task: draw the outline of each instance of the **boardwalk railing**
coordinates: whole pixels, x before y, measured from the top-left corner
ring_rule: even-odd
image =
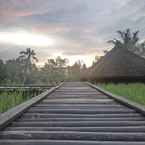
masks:
[[[20,104],[6,112],[1,115],[0,124],[0,130],[3,128],[13,120],[15,119],[27,109],[33,105],[34,104],[40,101],[46,97],[48,95],[58,88],[58,87],[62,85],[61,83],[60,85],[53,87],[51,87],[51,88],[36,96],[27,101],[24,101],[26,102]]]
[[[57,83],[52,83],[54,84],[44,85],[13,85],[9,86],[11,85],[6,85],[0,86],[0,113],[2,113],[15,106],[22,103],[23,102],[36,96],[40,94],[46,90],[47,90],[57,85],[55,84]]]

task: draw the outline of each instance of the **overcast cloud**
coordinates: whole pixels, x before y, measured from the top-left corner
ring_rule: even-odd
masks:
[[[88,56],[86,63],[90,66],[90,62],[94,59],[93,57],[98,53],[100,54],[104,49],[109,47],[106,41],[109,39],[116,37],[115,32],[120,29],[133,28],[131,29],[135,30],[139,29],[141,38],[144,39],[145,37],[145,0],[0,0],[0,17],[1,21],[0,26],[0,33],[5,32],[9,32],[26,31],[32,33],[44,35],[50,37],[54,39],[56,44],[52,46],[42,47],[33,47],[37,52],[39,57],[42,62],[50,56],[60,54],[64,55],[65,57],[74,58],[78,59],[80,55],[82,60],[84,55],[84,62]],[[0,43],[0,58],[8,59],[17,56],[19,51],[28,47],[27,44],[23,46],[7,43]]]

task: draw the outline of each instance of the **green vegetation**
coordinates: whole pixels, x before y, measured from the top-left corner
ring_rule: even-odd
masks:
[[[139,32],[140,31],[131,32],[131,30],[129,29],[124,30],[126,31],[120,31],[122,30],[117,31],[118,36],[119,34],[119,39],[114,38],[113,40],[110,40],[107,42],[113,44],[114,47],[112,48],[119,49],[126,49],[135,53],[141,56],[145,56],[145,42],[140,43]]]
[[[14,90],[4,90],[2,91],[1,89],[0,94],[0,113],[4,112],[13,107],[24,102],[25,101],[32,98],[32,97],[36,96],[42,92],[44,90],[42,89],[43,90],[36,89],[38,90],[34,89],[28,89],[30,90],[21,89],[16,89]]]
[[[117,84],[110,83],[106,84],[100,84],[101,87],[108,91],[109,91],[114,94],[118,94],[117,95],[126,97],[128,99],[143,105],[145,105],[145,84],[140,83],[126,84],[121,84],[123,83]]]
[[[0,94],[0,112],[4,112],[10,108],[11,108],[27,100],[28,98],[29,97],[24,97],[22,93],[23,92],[14,92],[12,93],[4,92]]]
[[[80,60],[76,61],[73,65],[69,66],[68,63],[68,59],[64,58],[63,58],[59,56],[55,58],[50,57],[49,56],[43,67],[38,67],[36,62],[39,62],[35,49],[28,48],[25,50],[20,52],[18,57],[13,59],[10,59],[5,61],[0,59],[0,84],[31,84],[47,84],[53,82],[58,82],[66,80],[74,80],[78,81],[83,80],[88,80],[95,77],[92,76],[98,75],[94,73],[90,73],[95,69],[97,63],[101,58],[100,56],[96,56],[94,62],[93,60],[92,64],[93,65],[88,68],[87,68],[85,63],[84,62]],[[113,44],[112,50],[113,49],[126,49],[135,53],[136,53],[141,56],[145,56],[145,42],[141,42],[139,36],[139,31],[132,32],[130,29],[127,29],[123,31],[117,31],[117,34],[119,34],[119,37],[112,40],[108,41],[109,43]],[[104,54],[108,52],[107,49],[104,53]]]
[[[21,51],[20,54],[19,58],[18,58],[21,63],[23,63],[24,67],[23,66],[24,71],[23,69],[24,74],[23,83],[25,84],[29,83],[30,78],[29,77],[33,67],[34,62],[36,61],[37,63],[38,60],[36,56],[36,54],[33,49],[32,51],[31,48],[27,48],[26,51]]]
[[[38,61],[35,51],[30,48],[28,48],[24,51],[21,51],[18,58],[7,60],[6,61],[0,60],[0,85],[6,84],[10,85],[15,84],[50,84],[54,82],[58,82],[66,80],[80,80],[80,78],[84,75],[87,70],[86,65],[82,62],[79,60],[77,61],[71,66],[68,65],[68,61],[66,58],[62,58],[59,56],[55,58],[48,57],[47,62],[45,62],[44,66],[40,67],[37,66],[36,63]]]
[[[47,84],[45,85],[55,84],[62,81],[67,80],[80,80],[80,77],[82,77],[82,72],[84,75],[87,69],[85,64],[84,64],[80,61],[75,62],[74,65],[70,66],[67,65],[68,61],[68,60],[59,56],[55,58],[51,58],[49,57],[46,63],[45,63],[43,67],[37,67],[36,63],[38,60],[35,51],[30,48],[28,48],[25,50],[20,52],[18,57],[14,59],[6,60],[7,61],[0,60],[0,85],[3,86],[7,85],[9,86],[17,84],[24,85],[35,84],[39,85],[40,84]],[[30,98],[37,95],[37,90],[32,90],[33,91],[32,93],[29,89],[30,94],[26,94],[24,90],[18,90],[12,91],[6,90],[0,90],[0,113],[4,112],[13,107],[25,101]],[[31,93],[34,95],[32,97]]]
[[[68,81],[90,81],[94,82],[97,75],[93,70],[97,67],[97,63],[101,58],[100,56],[96,56],[95,60],[89,68],[87,68],[85,63],[80,60],[76,61],[73,65],[69,66],[67,58],[62,58],[59,56],[55,58],[50,57],[49,56],[43,67],[38,67],[36,63],[39,61],[36,54],[34,49],[28,48],[25,50],[20,52],[18,57],[13,59],[5,60],[0,59],[0,85],[2,86],[6,84],[10,85],[17,84],[26,84],[24,85],[31,84],[50,84],[59,82],[67,80]],[[119,38],[108,41],[109,43],[113,44],[113,49],[126,49],[135,53],[141,56],[145,56],[145,42],[141,42],[138,35],[140,31],[132,32],[128,29],[124,31],[117,31]],[[130,85],[119,84],[117,85],[109,84],[107,85],[101,85],[107,90],[122,96],[128,96],[127,98],[133,100],[142,104],[145,104],[145,86],[142,84],[128,84]],[[25,97],[30,95],[25,95],[21,92],[0,92],[0,113],[28,99],[29,98]],[[107,49],[104,54],[108,52]]]

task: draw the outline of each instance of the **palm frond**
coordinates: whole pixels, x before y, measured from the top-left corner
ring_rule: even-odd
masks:
[[[107,43],[115,44],[116,41],[114,40],[111,40],[107,41]]]
[[[134,42],[135,43],[139,40],[138,33],[139,35],[139,31],[137,31],[133,33],[133,38],[132,39]]]
[[[20,54],[26,54],[26,52],[25,51],[21,51]]]
[[[123,38],[124,40],[124,32],[119,30],[117,32],[122,40]]]
[[[33,59],[37,62],[38,62],[38,58],[34,56],[33,55]]]

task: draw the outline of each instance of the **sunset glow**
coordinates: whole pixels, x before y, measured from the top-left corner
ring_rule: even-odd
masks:
[[[50,38],[47,36],[36,34],[31,33],[23,31],[18,31],[20,32],[0,32],[0,42],[3,43],[9,43],[17,45],[26,46],[43,46],[41,47],[48,46],[53,46],[55,43],[54,39]]]

